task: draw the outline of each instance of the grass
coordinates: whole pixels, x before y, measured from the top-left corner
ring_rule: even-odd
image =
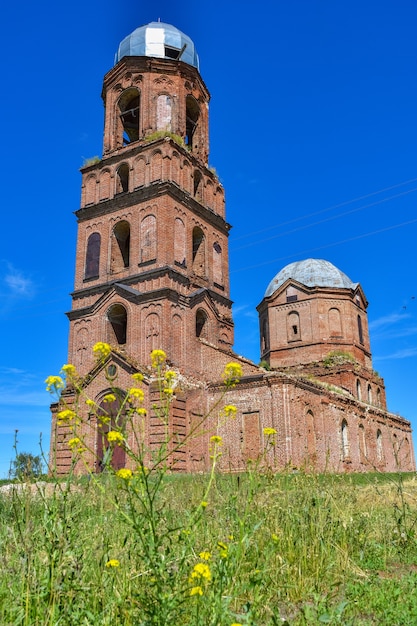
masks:
[[[260,626],[322,624],[407,626],[417,622],[417,537],[417,480],[415,474],[318,475],[313,473],[271,472],[262,456],[242,474],[219,474],[216,468],[223,444],[220,434],[210,436],[211,471],[206,475],[183,475],[170,473],[169,437],[157,448],[147,447],[140,421],[147,419],[140,373],[133,374],[135,386],[124,394],[118,415],[96,413],[100,424],[111,424],[112,430],[103,432],[103,474],[95,474],[91,469],[94,458],[83,435],[91,422],[83,423],[82,413],[62,404],[56,418],[71,432],[72,469],[66,477],[31,483],[15,483],[15,488],[0,491],[0,625],[5,626],[187,626]],[[151,354],[154,377],[160,384],[160,398],[151,408],[168,434],[169,407],[176,387],[176,373],[166,368],[165,353],[158,349]],[[93,412],[96,404],[84,396],[84,384],[72,365],[64,365],[62,372],[77,394],[79,407],[84,401]],[[229,362],[223,373],[225,390],[239,383],[241,367]],[[218,413],[219,425],[235,416],[236,407],[219,403],[211,411]],[[126,467],[117,470],[112,467],[112,455],[117,446],[123,447],[127,458]],[[97,360],[109,359],[111,346],[100,342],[93,347]],[[58,393],[65,385],[61,377],[53,375],[46,380],[49,391]],[[128,429],[136,425],[134,450],[128,445]],[[275,429],[267,428],[267,446],[274,445]],[[78,478],[73,472],[82,462],[87,475]],[[106,395],[110,407],[114,404],[115,394]],[[203,417],[195,432],[206,426]]]
[[[139,514],[141,505],[115,476],[101,476],[98,481],[74,479],[1,495],[0,503],[1,527],[0,624],[136,625],[155,624],[249,624],[253,625],[302,624],[408,625],[417,622],[417,543],[413,532],[401,534],[397,520],[398,484],[396,475],[327,476],[282,474],[272,475],[251,472],[240,475],[215,475],[207,508],[200,507],[208,476],[166,475],[154,501],[154,520],[159,529],[154,535],[149,527],[131,528],[132,507]],[[417,483],[414,475],[401,476],[405,497],[410,503],[410,521],[416,519]],[[191,577],[197,563],[208,563],[211,578]],[[147,555],[140,537],[143,532],[150,549]],[[200,587],[203,594],[190,595],[193,587]],[[112,567],[107,564],[116,559],[119,564]]]

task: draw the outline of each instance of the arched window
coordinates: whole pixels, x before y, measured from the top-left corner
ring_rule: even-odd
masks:
[[[202,191],[203,187],[203,181],[202,176],[199,170],[194,170],[194,189],[193,187],[194,196],[196,199],[202,201],[203,199],[203,195]]]
[[[140,263],[150,263],[156,260],[157,256],[157,238],[156,217],[153,215],[147,215],[142,221],[140,225]]]
[[[138,90],[133,88],[125,91],[121,96],[119,100],[119,104],[122,138],[121,145],[127,145],[139,139],[140,107],[140,98]]]
[[[113,230],[113,234],[111,244],[111,272],[118,272],[125,268],[129,267],[130,259],[130,224],[126,221],[122,221],[117,223]]]
[[[158,150],[152,154],[151,159],[151,181],[162,180],[162,153]]]
[[[180,218],[176,217],[174,223],[174,260],[176,264],[186,268],[186,235],[184,222]]]
[[[356,382],[356,393],[358,400],[362,400],[361,384],[359,379],[357,379]]]
[[[105,200],[110,198],[111,176],[109,169],[106,169],[101,172],[100,176],[99,189],[99,201]]]
[[[222,255],[222,249],[219,243],[215,242],[213,245],[213,279],[215,283],[219,286],[223,286],[223,278]]]
[[[367,393],[368,403],[371,404],[372,404],[372,388],[370,384],[369,383],[367,389]]]
[[[127,329],[127,312],[123,305],[119,304],[114,304],[107,310],[108,330],[108,339],[110,344],[115,343],[122,345],[126,345]]]
[[[364,425],[360,423],[359,428],[359,444],[360,460],[362,461],[366,459],[367,455],[366,442]]]
[[[341,427],[341,431],[342,453],[342,459],[345,460],[350,457],[349,456],[349,445],[348,426],[347,422],[345,419],[342,422]]]
[[[378,461],[382,461],[383,457],[383,455],[382,434],[380,429],[377,430],[376,438],[377,458]]]
[[[208,316],[206,312],[202,309],[198,309],[196,315],[196,337],[200,337],[206,339],[208,338]]]
[[[162,94],[157,97],[157,113],[156,126],[157,130],[167,131],[171,131],[172,107],[172,98],[168,95]]]
[[[116,194],[130,191],[129,190],[129,166],[126,164],[121,164],[117,171],[116,182]]]
[[[192,152],[195,145],[194,137],[198,122],[200,111],[199,106],[197,102],[193,96],[189,95],[186,98],[186,132],[185,143],[189,148]]]
[[[364,344],[362,321],[360,314],[359,316],[358,314],[357,319],[358,328],[359,342],[362,344]]]
[[[111,447],[106,436],[109,431],[114,431],[123,432],[125,427],[126,415],[121,407],[124,405],[125,392],[119,389],[110,389],[103,393],[102,397],[110,392],[117,398],[112,402],[97,401],[99,408],[97,412],[98,419],[97,428],[97,462],[96,471],[100,472],[104,470],[109,466],[116,470],[125,467],[126,460],[126,456],[124,448],[118,445]],[[99,420],[103,415],[108,419]]]
[[[307,451],[310,462],[315,458],[317,450],[316,449],[316,437],[315,430],[314,415],[312,411],[308,409],[306,416],[307,440]]]
[[[195,227],[193,230],[192,240],[193,270],[197,276],[206,276],[206,262],[205,241],[205,237],[203,232],[201,228]]]
[[[287,338],[288,342],[297,341],[301,340],[301,332],[299,314],[295,311],[291,311],[287,316]]]
[[[85,279],[97,278],[99,275],[100,251],[101,243],[101,237],[99,233],[95,232],[90,235],[88,239],[87,246],[85,269]]]
[[[341,317],[339,309],[335,308],[331,308],[328,313],[329,333],[331,337],[342,337],[342,328]]]
[[[376,397],[376,405],[377,407],[381,407],[381,391],[379,387],[377,388]]]
[[[267,318],[264,318],[261,323],[261,352],[262,354],[269,349],[269,339],[268,326],[268,322]]]

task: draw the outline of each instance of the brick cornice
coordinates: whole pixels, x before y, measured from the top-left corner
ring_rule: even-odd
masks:
[[[141,187],[132,192],[122,193],[109,200],[102,201],[93,205],[81,208],[75,212],[79,222],[110,214],[116,210],[128,208],[132,207],[141,203],[147,202],[167,195],[180,204],[227,236],[231,227],[219,214],[201,204],[175,183],[171,181],[157,181],[145,186]]]

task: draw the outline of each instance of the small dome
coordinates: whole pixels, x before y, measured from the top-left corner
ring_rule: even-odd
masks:
[[[172,59],[178,59],[186,63],[199,69],[199,59],[193,42],[189,37],[173,26],[162,22],[152,22],[136,29],[121,42],[115,57],[115,64],[119,62],[124,56],[141,56]]]
[[[328,261],[319,259],[306,259],[308,260],[299,261],[292,263],[283,268],[273,279],[270,283],[265,293],[265,297],[271,296],[287,279],[293,279],[302,284],[309,287],[331,287],[353,289],[357,287],[358,283],[353,283],[349,277]]]

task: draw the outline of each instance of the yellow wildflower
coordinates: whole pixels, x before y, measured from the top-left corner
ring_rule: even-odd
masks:
[[[171,370],[167,370],[165,373],[165,380],[169,382],[176,378],[176,374],[175,372]]]
[[[70,364],[64,364],[61,369],[62,371],[66,376],[70,378],[74,378],[76,375],[76,369],[74,365]]]
[[[152,367],[156,369],[157,368],[162,365],[163,365],[166,359],[166,353],[162,350],[153,350],[151,353],[151,361]]]
[[[124,480],[129,480],[132,478],[133,474],[132,470],[131,470],[127,468],[120,468],[116,473],[116,475],[120,478]]]
[[[190,577],[189,582],[191,582],[196,579],[204,579],[210,582],[211,578],[211,573],[209,565],[206,563],[197,563],[194,567],[191,573]]]
[[[111,352],[111,348],[110,345],[104,342],[97,342],[93,347],[93,353],[96,358],[100,360],[103,359],[103,360],[108,357]]]
[[[225,417],[233,419],[236,417],[237,411],[237,407],[234,405],[225,405],[223,409],[223,414],[224,412]]]
[[[138,388],[131,388],[128,393],[129,397],[129,401],[131,401],[135,399],[141,402],[144,400],[144,393],[142,389]]]
[[[110,394],[106,394],[103,399],[103,402],[110,403],[116,401],[116,396],[112,393],[108,393]]]
[[[278,542],[279,540],[279,538],[277,534],[273,533],[271,536],[271,537],[274,542]]]
[[[277,433],[276,429],[270,427],[266,427],[264,428],[263,429],[263,433],[267,436],[271,436],[277,434]]]
[[[212,557],[211,553],[207,551],[204,551],[200,553],[199,554],[200,559],[207,561]]]
[[[200,506],[204,509],[208,506],[208,502],[206,501],[202,501],[200,504]]]
[[[109,431],[107,434],[107,440],[112,443],[118,443],[118,444],[122,443],[124,439],[123,435],[119,432],[115,431]]]
[[[46,380],[45,381],[46,387],[46,391],[51,392],[56,392],[64,388],[64,383],[61,377],[59,376],[48,376]]]
[[[142,373],[138,372],[132,375],[132,379],[137,382],[142,382],[144,379],[144,377]]]
[[[95,407],[96,405],[96,403],[91,399],[87,399],[85,403],[86,403],[87,406],[91,407]]]
[[[234,387],[239,381],[243,374],[242,366],[238,363],[230,362],[225,367],[223,374],[223,378],[226,385],[230,387]]]
[[[57,413],[57,418],[59,426],[60,425],[71,422],[75,417],[76,419],[76,413],[73,411],[69,409],[65,409]]]
[[[237,623],[235,622],[230,625],[232,626],[244,626],[240,623]]]
[[[147,415],[147,410],[145,408],[141,407],[142,408],[138,408],[136,411],[137,414],[144,417]]]
[[[220,540],[217,545],[218,545],[220,557],[223,558],[227,558],[228,556],[228,546],[222,542]]]
[[[201,586],[195,586],[190,589],[190,596],[198,595],[201,596],[203,595],[203,590]]]
[[[163,391],[168,397],[173,395],[174,392],[172,388],[167,387],[163,389]]]
[[[215,435],[210,438],[210,441],[215,444],[222,445],[223,440],[221,436],[217,435]]]
[[[105,567],[108,568],[118,568],[120,565],[120,561],[116,559],[110,559],[110,560],[106,562]]]
[[[70,439],[68,442],[69,447],[73,449],[74,448],[81,444],[81,442],[80,438],[77,437]]]

